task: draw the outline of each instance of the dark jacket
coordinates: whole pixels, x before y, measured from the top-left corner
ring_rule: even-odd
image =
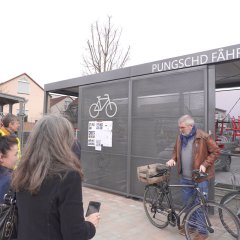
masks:
[[[0,166],[0,203],[4,203],[4,195],[9,191],[11,180],[12,174],[12,170],[9,169],[2,166]]]
[[[207,180],[213,177],[214,175],[214,161],[218,158],[220,151],[219,147],[209,134],[199,129],[198,129],[193,143],[193,147],[192,151],[193,157],[192,156],[193,162],[193,169],[199,169],[200,165],[204,165],[206,167],[206,171],[208,174]],[[182,173],[181,160],[181,143],[180,136],[178,136],[176,140],[176,141],[172,157],[177,163],[178,171],[180,175]],[[200,180],[203,181],[207,179],[205,179]]]
[[[80,161],[81,158],[81,145],[79,141],[77,140],[75,140],[72,147],[72,150]]]
[[[21,192],[17,193],[18,220],[18,240],[84,240],[91,239],[95,234],[95,228],[93,224],[84,220],[84,215],[82,197],[82,189],[81,178],[78,173],[74,171],[70,171],[61,180],[59,176],[49,178],[44,181],[38,194],[32,195],[28,192]]]

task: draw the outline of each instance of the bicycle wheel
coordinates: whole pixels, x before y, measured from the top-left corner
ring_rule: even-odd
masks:
[[[158,187],[154,185],[149,185],[148,187],[147,185],[144,195],[143,203],[144,205],[144,209],[148,218],[153,225],[159,228],[165,228],[168,224],[168,215],[167,206],[166,195],[162,193]]]
[[[238,218],[240,222],[240,192],[232,192],[227,194],[222,198],[220,203],[224,205],[229,209],[238,217]]]
[[[89,109],[89,113],[92,118],[96,118],[99,114],[100,110],[98,104],[97,103],[93,103],[90,107]]]
[[[116,103],[112,102],[109,102],[106,106],[105,111],[107,116],[110,117],[114,117],[117,111],[117,107]]]
[[[184,223],[187,240],[196,239],[206,239],[211,240],[218,239],[225,240],[240,239],[239,234],[240,234],[239,223],[235,215],[228,209],[224,206],[220,204],[214,202],[208,201],[205,206],[199,205],[201,204],[196,205],[192,208],[190,210],[187,214]],[[222,215],[222,219],[221,219],[220,215]]]

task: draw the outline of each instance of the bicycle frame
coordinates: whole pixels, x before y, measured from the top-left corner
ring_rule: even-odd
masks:
[[[171,213],[174,214],[177,219],[177,224],[179,228],[180,226],[180,217],[194,206],[196,205],[195,200],[199,200],[200,204],[204,206],[206,202],[206,200],[203,194],[201,193],[200,188],[197,187],[197,183],[192,185],[175,184],[177,185],[172,184],[164,183],[164,186],[159,186],[159,187],[164,194],[162,196],[166,195],[166,199],[168,203],[169,208],[171,209]],[[173,188],[174,187],[187,187],[192,188],[196,190],[189,200],[187,202],[179,211],[179,213],[176,213],[176,211],[172,196],[171,188]],[[208,219],[206,219],[206,220],[209,226],[210,224],[210,223]]]
[[[219,239],[219,236],[224,236],[224,239],[240,239],[240,228],[238,219],[229,209],[222,204],[213,201],[209,201],[206,197],[204,192],[201,192],[201,185],[198,184],[198,180],[206,178],[207,174],[203,173],[198,170],[193,170],[193,182],[188,185],[188,183],[178,184],[169,184],[169,180],[170,178],[168,170],[161,170],[159,166],[158,173],[148,178],[151,178],[166,175],[165,181],[157,182],[157,181],[163,179],[154,179],[156,183],[147,185],[144,194],[144,209],[148,218],[153,225],[161,229],[166,228],[169,224],[173,227],[177,226],[180,231],[180,234],[185,234],[187,240],[200,238],[198,239]],[[174,197],[172,194],[172,187],[188,188],[192,189],[191,194],[188,194],[188,198],[184,201],[184,206],[180,207],[176,210],[174,203]]]
[[[233,192],[231,197],[228,197],[226,201],[223,202],[224,205],[228,204],[229,202],[236,198],[238,198],[239,200],[240,196],[240,191],[235,191],[237,192]],[[236,214],[240,220],[240,209],[239,207],[236,213]],[[222,201],[221,202],[222,204]]]
[[[105,94],[103,95],[107,97],[105,97],[97,96],[98,102],[97,100],[97,104],[99,108],[98,110],[101,111],[103,110],[106,105],[106,104],[110,102],[110,99],[108,94]],[[101,101],[105,100],[106,100],[104,104],[102,106]]]
[[[231,201],[231,200],[235,198],[235,195],[232,196],[233,197],[228,198],[228,200],[223,203],[226,204]],[[240,192],[238,192],[240,191],[236,192],[236,196],[238,193],[240,197]]]

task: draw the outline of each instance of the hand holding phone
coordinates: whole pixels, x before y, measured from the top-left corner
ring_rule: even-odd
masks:
[[[92,201],[90,201],[87,209],[86,216],[86,217],[94,213],[99,212],[101,204],[100,202]]]

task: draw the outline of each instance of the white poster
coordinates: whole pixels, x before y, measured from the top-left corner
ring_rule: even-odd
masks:
[[[95,146],[95,129],[96,131],[95,121],[90,121],[88,124],[88,146]]]
[[[107,147],[112,147],[112,132],[113,122],[111,121],[90,121],[88,124],[88,146],[92,146],[95,147],[95,150],[100,151],[102,150],[102,146]]]
[[[113,122],[111,121],[105,121],[103,122],[102,137],[102,142],[103,146],[108,147],[112,147],[112,128]]]
[[[102,121],[97,121],[96,124],[95,140],[95,150],[100,151],[102,150],[102,146],[101,135],[103,123]]]

